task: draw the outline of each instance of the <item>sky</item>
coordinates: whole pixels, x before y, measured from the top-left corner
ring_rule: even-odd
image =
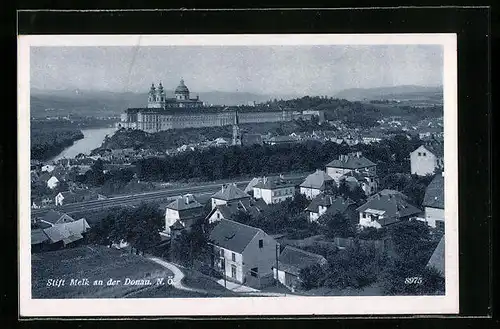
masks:
[[[192,92],[224,91],[229,92],[248,92],[262,94],[332,95],[341,90],[352,88],[368,88],[407,85],[434,86],[442,85],[443,73],[443,47],[438,45],[371,45],[365,46],[321,45],[317,46],[175,46],[135,47],[123,46],[105,47],[101,46],[87,47],[31,47],[30,58],[30,82],[32,88],[47,90],[79,89],[84,90],[100,90],[120,92],[147,92],[151,84],[161,82],[166,90],[174,90],[182,77]]]

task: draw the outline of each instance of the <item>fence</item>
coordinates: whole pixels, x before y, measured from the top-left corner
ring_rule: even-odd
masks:
[[[350,238],[346,238],[334,237],[333,242],[337,247],[342,249],[352,247],[357,243],[363,247],[373,248],[379,252],[383,252],[387,251],[390,246],[390,240],[366,240]]]

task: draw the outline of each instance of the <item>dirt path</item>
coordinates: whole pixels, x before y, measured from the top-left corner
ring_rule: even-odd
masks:
[[[199,293],[208,294],[211,292],[209,291],[200,289],[196,289],[185,286],[182,282],[182,280],[185,276],[183,272],[176,266],[163,260],[156,257],[148,257],[150,260],[170,270],[173,274],[174,275],[172,279],[172,286],[180,290],[195,292]]]
[[[212,294],[213,292],[209,290],[191,288],[186,286],[182,282],[182,280],[185,276],[183,272],[175,265],[171,263],[165,261],[159,258],[151,256],[148,259],[168,269],[172,272],[174,276],[172,279],[172,286],[180,290],[188,291],[206,294]],[[225,288],[229,290],[237,293],[241,296],[270,296],[274,297],[295,296],[291,293],[283,294],[285,293],[268,292],[262,291],[245,286],[241,285],[237,285],[231,282],[229,286]],[[223,280],[219,280],[218,284],[224,285]]]

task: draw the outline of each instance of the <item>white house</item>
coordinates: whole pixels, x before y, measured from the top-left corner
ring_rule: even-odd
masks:
[[[316,170],[315,172],[307,176],[305,180],[300,185],[300,193],[304,195],[309,199],[313,199],[314,198],[321,193],[322,193],[329,187],[336,185],[334,179],[328,175],[325,171],[320,170]]]
[[[233,183],[225,185],[222,185],[221,190],[214,194],[211,198],[212,210],[218,205],[225,205],[229,203],[236,202],[243,199],[250,199],[250,195],[246,193],[240,189]]]
[[[301,282],[300,275],[301,270],[305,269],[314,265],[324,266],[327,264],[327,260],[323,256],[305,251],[288,245],[284,249],[279,255],[278,266],[277,270],[275,264],[273,264],[273,275],[275,279],[277,278],[279,282],[294,292]]]
[[[276,261],[277,244],[275,240],[261,229],[242,224],[234,221],[222,219],[210,232],[209,243],[213,248],[212,267],[218,271],[228,279],[241,284],[257,285],[267,277],[272,279],[272,266]]]
[[[262,182],[263,177],[254,177],[247,185],[244,190],[245,193],[253,193],[253,187],[257,184],[261,182]]]
[[[411,170],[411,174],[415,174],[421,176],[425,176],[429,174],[433,174],[436,169],[444,169],[444,164],[443,159],[444,153],[443,146],[440,144],[435,143],[432,147],[431,144],[426,145],[422,145],[412,152],[410,154]]]
[[[178,197],[166,206],[165,215],[165,229],[163,233],[170,234],[171,227],[177,220],[182,224],[184,228],[190,228],[195,222],[198,219],[202,216],[203,212],[203,205],[196,200],[192,194],[186,194],[186,195]]]
[[[87,201],[94,200],[104,200],[107,198],[100,194],[84,189],[76,189],[72,191],[66,191],[58,193],[55,198],[55,206],[61,206],[67,204]]]
[[[373,194],[378,191],[378,177],[369,171],[360,171],[362,172],[355,171],[351,171],[340,177],[340,181],[344,179],[348,182],[350,186],[355,185],[359,186],[364,192],[368,196]]]
[[[425,216],[424,220],[430,227],[437,228],[444,233],[445,222],[444,209],[444,172],[440,174],[436,174],[431,182],[426,189],[423,204],[425,208]]]
[[[250,198],[248,199],[243,199],[228,204],[222,205],[218,205],[207,215],[208,223],[212,224],[223,219],[227,219],[232,220],[239,212],[243,212],[249,215],[254,218],[257,218],[258,215],[267,208],[267,204],[261,199],[257,200]]]
[[[370,197],[368,199],[366,203],[356,209],[359,214],[359,225],[361,228],[370,227],[380,228],[391,224],[417,216],[421,211],[421,210],[407,202],[407,196],[398,191],[385,189]]]
[[[78,195],[76,195],[76,193],[69,191],[64,191],[66,192],[61,192],[56,195],[55,200],[55,205],[57,206],[61,206],[64,204],[74,203],[79,201]]]
[[[44,172],[48,172],[48,173],[52,172],[55,168],[55,166],[50,164],[46,164],[42,166],[41,171]]]
[[[284,180],[282,177],[263,177],[262,181],[253,186],[253,195],[255,199],[263,199],[266,204],[274,204],[279,203],[288,199],[293,199],[295,192],[295,184],[289,181]]]
[[[47,182],[47,187],[50,187],[48,188],[53,189],[57,187],[60,181],[59,180],[56,176],[52,176]]]
[[[371,161],[363,156],[361,152],[356,152],[346,155],[340,155],[338,159],[332,161],[326,165],[326,173],[331,177],[338,183],[341,177],[350,172],[354,171],[359,173],[364,172],[370,173],[372,175],[376,175],[376,164]]]
[[[373,135],[369,136],[363,136],[362,139],[364,144],[368,144],[380,142],[382,139],[382,137]]]

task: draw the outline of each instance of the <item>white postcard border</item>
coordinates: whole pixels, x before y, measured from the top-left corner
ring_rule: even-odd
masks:
[[[225,316],[280,315],[341,315],[424,314],[457,314],[459,290],[458,271],[458,207],[457,66],[456,34],[302,34],[248,35],[27,35],[18,37],[18,208],[19,273],[20,317],[140,316]],[[29,168],[30,158],[30,46],[167,46],[210,45],[214,46],[245,45],[251,46],[264,45],[372,45],[377,44],[406,45],[412,44],[443,45],[444,72],[443,77],[445,155],[446,170],[445,177],[445,260],[446,294],[442,296],[369,296],[313,297],[238,297],[192,298],[109,299],[31,299],[30,196]]]

